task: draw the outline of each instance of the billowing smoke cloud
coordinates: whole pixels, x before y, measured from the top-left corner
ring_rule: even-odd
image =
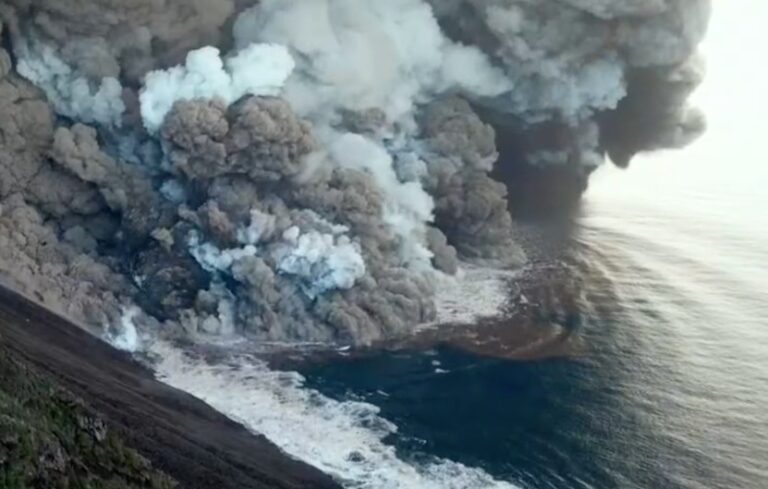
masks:
[[[166,71],[153,71],[146,76],[144,88],[140,94],[141,111],[146,129],[153,133],[157,131],[175,103],[180,100],[212,99],[219,98],[228,106],[246,95],[263,96],[272,96],[277,95],[294,68],[294,61],[283,46],[252,44],[224,62],[221,58],[219,50],[213,47],[205,47],[190,52],[187,56],[185,65],[172,68]]]
[[[117,76],[116,69],[120,71],[119,77],[128,84],[138,83],[147,71],[160,66],[168,66],[180,63],[189,51],[207,44],[219,44],[227,33],[222,28],[234,13],[235,2],[231,0],[129,0],[125,1],[103,0],[69,1],[49,0],[9,0],[0,5],[0,13],[14,41],[14,50],[20,50],[22,40],[37,41],[55,48],[60,58],[67,64],[91,79],[99,79],[105,76]]]
[[[387,2],[330,0],[311,2],[296,0],[267,0],[240,15],[234,27],[236,44],[241,47],[255,41],[268,41],[289,46],[299,60],[297,73],[286,86],[285,96],[301,115],[317,119],[331,117],[340,109],[358,111],[379,108],[387,115],[387,122],[406,122],[412,115],[416,105],[447,89],[461,88],[481,96],[497,95],[510,87],[509,82],[478,49],[453,42],[446,38],[440,29],[429,6],[420,0],[396,0]]]
[[[242,46],[258,41],[267,41],[289,46],[298,61],[295,75],[286,83],[284,96],[299,114],[312,120],[333,165],[370,173],[385,199],[384,220],[399,238],[402,261],[415,267],[428,267],[433,254],[427,247],[428,224],[433,220],[434,202],[417,179],[398,178],[396,167],[398,160],[418,161],[420,157],[414,145],[417,134],[415,115],[417,106],[444,92],[458,90],[479,97],[495,96],[509,89],[509,82],[478,49],[453,42],[446,38],[437,23],[430,7],[421,0],[399,0],[390,2],[327,0],[315,2],[267,0],[240,15],[234,25],[235,44]],[[382,116],[378,126],[367,134],[346,132],[343,119],[344,115],[371,111]]]
[[[0,48],[0,278],[95,329],[106,327],[133,349],[144,328],[178,334],[248,335],[262,340],[363,343],[402,334],[435,317],[434,284],[441,274],[455,274],[464,260],[495,267],[516,267],[524,262],[508,203],[523,181],[500,183],[493,177],[518,164],[546,168],[594,168],[606,154],[623,164],[637,151],[687,143],[703,128],[703,120],[684,103],[700,76],[691,58],[707,24],[707,0],[610,1],[606,0],[433,0],[316,0],[211,1],[87,0],[76,2],[14,0],[0,8],[12,54]],[[514,161],[499,166],[497,141],[526,140]]]
[[[568,128],[569,137],[542,151],[533,151],[529,156],[529,163],[564,165],[576,161],[590,167],[602,161],[601,137],[591,121],[603,113],[613,111],[630,91],[640,89],[629,82],[638,71],[666,71],[688,64],[705,33],[711,9],[711,0],[547,0],[535,2],[524,0],[429,0],[439,19],[452,36],[462,41],[479,45],[502,66],[513,85],[512,90],[493,100],[490,110],[523,121],[523,126],[558,121]],[[682,118],[688,111],[682,108],[687,97],[678,97],[676,111]],[[673,143],[690,142],[690,136]]]
[[[87,76],[70,66],[58,56],[55,49],[49,45],[32,42],[22,43],[18,50],[20,59],[17,69],[21,75],[42,89],[58,114],[88,123],[119,126],[125,107],[122,97],[123,87],[116,77],[119,71],[116,66],[110,70],[111,76],[102,77],[97,86],[93,86]]]

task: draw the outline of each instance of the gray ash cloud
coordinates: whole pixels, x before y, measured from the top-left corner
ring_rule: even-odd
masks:
[[[246,335],[260,340],[360,344],[400,335],[435,317],[434,283],[469,261],[492,267],[518,267],[524,262],[509,205],[529,187],[525,169],[585,176],[608,156],[622,166],[637,152],[686,144],[704,129],[703,117],[685,102],[702,77],[694,53],[705,30],[710,4],[704,0],[567,0],[337,1],[209,1],[11,0],[0,6],[3,45],[0,65],[0,279],[73,318],[96,333],[113,333],[135,318],[142,329],[172,334]]]

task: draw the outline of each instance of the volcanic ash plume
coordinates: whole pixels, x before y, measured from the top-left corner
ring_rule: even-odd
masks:
[[[434,282],[459,271],[464,261],[504,269],[522,265],[525,258],[516,241],[510,203],[528,183],[524,178],[496,181],[498,175],[520,175],[520,168],[561,168],[586,174],[608,155],[625,165],[635,152],[685,144],[703,129],[703,119],[684,102],[701,77],[694,51],[705,30],[709,4],[704,0],[551,0],[351,1],[347,0],[43,1],[12,0],[1,6],[3,48],[0,52],[0,272],[3,281],[112,338],[131,337],[122,347],[140,345],[140,334],[245,335],[259,340],[363,344],[403,334],[435,317]],[[497,140],[507,148],[500,163]]]
[[[442,27],[455,40],[480,46],[504,72],[514,88],[490,101],[479,101],[484,118],[493,124],[499,136],[501,157],[496,173],[509,184],[512,201],[530,214],[543,208],[573,204],[586,187],[588,175],[604,161],[606,150],[616,164],[626,166],[637,152],[653,149],[682,147],[703,133],[705,125],[702,115],[686,106],[686,99],[701,80],[700,62],[696,58],[696,47],[706,32],[711,6],[711,0],[429,0]]]

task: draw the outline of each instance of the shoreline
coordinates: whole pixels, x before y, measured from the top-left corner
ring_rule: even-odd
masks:
[[[105,420],[121,440],[187,488],[308,488],[339,487],[330,477],[316,469],[292,458],[263,436],[257,435],[197,398],[160,382],[145,361],[115,349],[76,325],[12,290],[0,287],[0,352],[7,350],[72,394]],[[566,269],[537,262],[506,280],[503,293],[507,300],[498,315],[475,320],[423,326],[410,337],[381,342],[359,349],[307,345],[303,348],[272,346],[251,351],[247,341],[229,345],[185,345],[184,350],[212,364],[233,351],[252,354],[275,370],[300,370],[307,365],[349,361],[383,353],[412,352],[446,347],[481,356],[511,361],[535,361],[584,355],[585,349],[578,334],[578,320],[568,316],[578,298],[565,276]]]
[[[197,398],[157,381],[152,373],[125,353],[116,350],[74,324],[13,291],[0,286],[0,354],[34,372],[57,389],[83,403],[84,409],[105,423],[109,431],[163,472],[179,483],[179,487],[207,489],[277,488],[294,489],[336,488],[341,487],[328,476],[313,467],[291,458],[262,436],[254,434]]]
[[[514,278],[514,284],[510,289],[506,305],[497,314],[478,318],[473,322],[451,322],[422,326],[410,336],[378,342],[368,346],[356,348],[331,348],[324,346],[296,348],[288,346],[274,348],[270,351],[255,352],[256,356],[264,360],[273,368],[283,370],[295,370],[307,364],[348,361],[385,352],[389,353],[423,351],[439,347],[447,347],[480,356],[512,361],[540,361],[552,359],[580,357],[587,354],[587,348],[578,334],[579,319],[570,312],[578,310],[575,304],[577,298],[564,277],[565,269],[541,266],[532,266],[520,271]]]

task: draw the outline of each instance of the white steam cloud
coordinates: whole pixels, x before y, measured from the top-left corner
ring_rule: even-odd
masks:
[[[185,65],[152,72],[146,76],[145,86],[140,95],[141,111],[145,127],[151,133],[155,133],[176,101],[219,98],[230,104],[247,95],[277,95],[294,68],[294,60],[283,46],[264,44],[251,44],[232,57],[222,61],[219,49],[209,46],[188,53]]]
[[[237,230],[238,240],[242,247],[222,249],[210,242],[204,242],[197,232],[191,233],[188,244],[191,254],[204,270],[214,273],[231,274],[232,267],[248,257],[265,257],[275,262],[279,273],[297,278],[307,296],[311,298],[328,291],[351,289],[366,273],[366,265],[359,244],[354,242],[347,236],[348,227],[331,224],[310,211],[306,213],[323,232],[314,229],[303,231],[297,226],[292,226],[278,233],[275,217],[255,209],[251,214],[251,223]]]
[[[332,234],[324,234],[314,231],[302,234],[296,226],[285,231],[283,238],[289,245],[279,249],[276,253],[278,257],[278,270],[283,273],[299,277],[305,284],[305,291],[311,298],[331,290],[343,290],[352,288],[357,280],[363,277],[366,272],[365,262],[361,254],[360,247],[344,235],[336,236]]]
[[[128,307],[123,310],[119,325],[115,334],[107,335],[106,340],[115,348],[132,353],[138,351],[141,346],[141,342],[137,328],[134,321],[141,314],[141,310],[136,307]]]
[[[403,182],[399,180],[395,170],[392,157],[381,144],[360,135],[347,133],[339,135],[332,139],[330,154],[333,161],[341,167],[361,170],[371,174],[375,182],[385,197],[384,220],[401,240],[401,257],[404,263],[416,267],[428,264],[433,254],[425,246],[426,234],[425,223],[432,221],[434,205],[432,198],[417,181]]]
[[[330,116],[337,109],[361,110],[379,108],[387,114],[389,121],[399,121],[412,115],[415,105],[447,90],[458,89],[480,96],[494,96],[509,90],[511,86],[502,72],[494,68],[483,53],[476,48],[454,43],[444,36],[429,6],[421,0],[391,0],[384,2],[373,0],[321,0],[310,2],[299,0],[267,0],[240,15],[234,27],[235,40],[240,48],[256,41],[278,43],[289,47],[299,60],[296,73],[286,85],[285,96],[300,114],[317,119]]]
[[[125,107],[122,97],[123,88],[116,77],[105,77],[97,83],[78,73],[58,56],[54,48],[46,44],[25,42],[18,51],[21,55],[17,67],[19,73],[44,91],[48,99],[60,115],[88,123],[96,123],[107,126],[120,126],[121,120]]]
[[[296,70],[286,83],[283,95],[299,114],[313,121],[317,134],[330,149],[330,160],[334,165],[366,171],[371,174],[385,198],[384,219],[401,242],[401,259],[404,264],[417,268],[429,268],[432,254],[426,247],[427,224],[433,220],[434,202],[418,181],[400,181],[395,169],[396,159],[401,158],[419,161],[414,149],[415,128],[414,113],[418,104],[424,103],[445,92],[460,91],[476,97],[492,97],[510,90],[511,85],[503,73],[495,68],[480,50],[453,42],[444,36],[428,4],[420,0],[373,1],[322,0],[313,2],[267,0],[241,14],[235,23],[234,34],[238,47],[257,42],[270,42],[288,46],[297,61]],[[344,111],[361,112],[373,110],[384,116],[376,135],[364,136],[340,132],[329,127],[336,124]]]

